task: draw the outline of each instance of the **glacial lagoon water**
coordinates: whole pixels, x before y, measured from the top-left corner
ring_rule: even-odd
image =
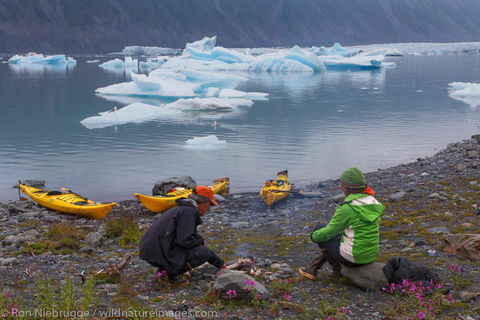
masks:
[[[298,185],[336,177],[348,166],[357,166],[366,172],[412,161],[419,157],[431,155],[449,143],[459,141],[480,132],[480,110],[448,97],[449,82],[480,82],[480,55],[459,56],[417,56],[389,57],[387,61],[396,62],[396,68],[367,71],[331,71],[315,74],[275,74],[243,73],[249,80],[237,86],[238,90],[267,92],[269,96],[268,101],[257,101],[250,107],[243,107],[234,112],[187,112],[180,116],[90,130],[80,124],[81,120],[117,106],[124,106],[129,101],[109,101],[95,95],[95,89],[127,80],[124,72],[110,73],[87,61],[95,58],[74,56],[78,63],[73,67],[13,66],[0,62],[0,201],[17,199],[17,190],[11,188],[20,179],[46,179],[48,188],[68,187],[97,201],[132,199],[135,192],[150,194],[154,181],[171,176],[190,175],[200,184],[208,184],[212,179],[230,176],[232,192],[258,191],[265,179],[274,177],[277,171],[288,169],[291,180]],[[227,143],[208,150],[185,148],[187,139],[214,135]],[[95,57],[103,62],[112,57]],[[151,99],[149,103],[162,103]],[[215,120],[220,126],[213,126]]]

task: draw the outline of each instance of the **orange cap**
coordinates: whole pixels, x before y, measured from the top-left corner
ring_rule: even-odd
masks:
[[[213,192],[211,188],[207,186],[197,186],[197,187],[193,189],[193,193],[202,196],[206,197],[209,199],[210,199],[211,204],[215,206],[219,204],[214,200],[214,196]]]

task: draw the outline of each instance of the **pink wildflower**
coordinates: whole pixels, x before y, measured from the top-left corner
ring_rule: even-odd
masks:
[[[284,296],[285,300],[290,301],[291,297],[291,296],[285,293]]]
[[[424,313],[421,311],[417,314],[417,315],[419,319],[424,319],[426,317]]]

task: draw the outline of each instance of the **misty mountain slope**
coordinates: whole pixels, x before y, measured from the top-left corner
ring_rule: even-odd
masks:
[[[108,52],[119,51],[128,45],[175,47],[184,47],[185,43],[197,40],[205,36],[218,35],[217,44],[228,47],[242,47],[330,45],[336,41],[346,45],[389,42],[451,42],[480,40],[480,1],[476,0],[263,0],[66,0],[1,0],[0,5],[0,52],[22,52],[35,51],[48,53],[59,52]]]

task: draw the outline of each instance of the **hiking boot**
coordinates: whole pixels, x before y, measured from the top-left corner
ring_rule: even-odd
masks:
[[[189,281],[185,279],[180,279],[177,277],[176,277],[172,279],[169,279],[169,284],[171,288],[181,288],[185,287],[189,285]]]
[[[169,272],[160,272],[156,274],[156,279],[159,284],[164,287],[179,288],[185,287],[189,284],[189,280],[183,280],[179,279],[177,275]]]
[[[324,252],[322,251],[307,267],[303,267],[299,269],[299,274],[307,278],[312,280],[316,279],[317,272],[327,260],[326,260]]]
[[[330,256],[327,251],[324,251],[324,254],[327,262],[328,262],[332,269],[332,271],[327,272],[327,276],[331,278],[342,278],[343,276],[341,273],[341,267],[340,263],[333,259],[334,258]]]

